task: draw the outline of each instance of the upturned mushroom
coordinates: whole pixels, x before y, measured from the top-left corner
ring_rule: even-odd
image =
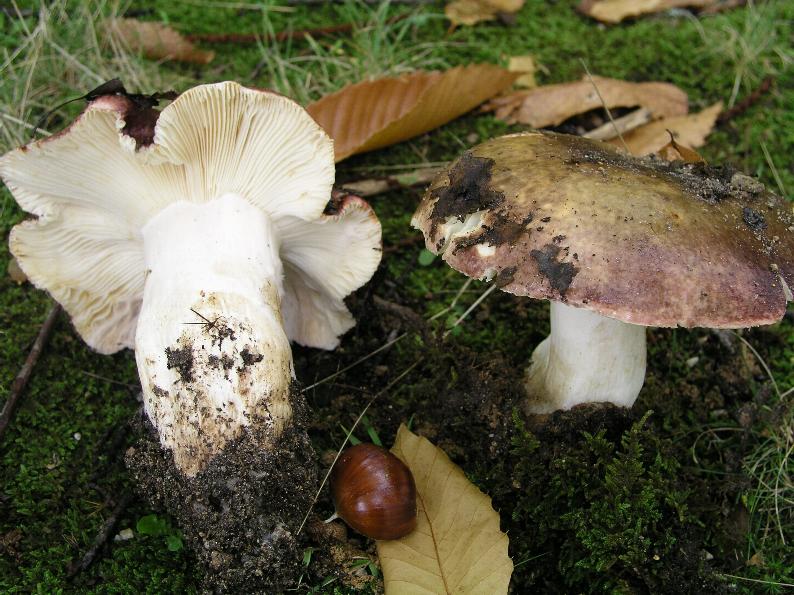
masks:
[[[724,169],[630,157],[606,145],[577,137],[546,133],[523,133],[493,139],[467,151],[430,185],[411,223],[424,233],[427,248],[440,255],[451,267],[475,279],[491,280],[508,293],[550,300],[551,334],[535,348],[526,376],[527,413],[547,413],[590,402],[607,402],[630,408],[643,386],[646,366],[646,326],[734,328],[771,324],[783,318],[794,282],[794,217],[790,207],[753,178]]]
[[[245,507],[222,501],[224,511],[279,504],[261,500],[263,491],[281,486],[254,486],[248,473],[266,474],[250,453],[259,448],[268,464],[287,462],[270,453],[292,423],[297,394],[291,387],[294,375],[290,342],[331,350],[355,323],[342,298],[369,280],[381,258],[379,221],[365,201],[350,196],[329,203],[334,177],[333,142],[300,106],[283,96],[226,82],[190,88],[159,113],[123,93],[99,97],[62,133],[9,152],[0,159],[0,174],[21,207],[35,217],[12,229],[9,248],[34,285],[48,291],[69,313],[76,329],[89,346],[104,354],[134,347],[146,413],[181,478],[162,499],[174,497],[173,514],[204,514],[209,523],[220,519],[206,502],[226,498],[234,482],[223,473],[236,473],[245,479],[235,485],[250,492]],[[239,523],[259,540],[279,522],[264,527],[264,515],[246,510],[250,518]],[[197,496],[195,505],[186,502],[199,489],[193,479],[204,473],[221,492]],[[249,458],[235,463],[220,455],[232,447]],[[196,534],[211,535],[217,548],[220,532],[198,528]],[[293,497],[289,507],[298,508],[309,499]],[[308,441],[297,459],[311,459]],[[204,554],[220,561],[227,558],[209,549]],[[214,475],[204,471],[217,459]],[[308,470],[295,483],[310,481]],[[143,474],[141,481],[164,481]]]

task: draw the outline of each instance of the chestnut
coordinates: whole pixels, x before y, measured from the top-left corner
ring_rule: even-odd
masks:
[[[379,540],[397,539],[410,533],[416,526],[416,486],[411,472],[403,462],[384,448],[371,444],[362,443],[344,451],[333,468],[330,479],[330,488],[337,516],[362,535]]]

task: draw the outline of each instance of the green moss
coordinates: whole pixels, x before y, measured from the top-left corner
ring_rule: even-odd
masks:
[[[594,434],[583,432],[579,443],[550,459],[537,452],[541,445],[532,434],[523,429],[520,419],[515,419],[519,433],[514,439],[514,454],[519,462],[513,478],[529,486],[527,494],[513,510],[512,519],[516,524],[534,528],[531,551],[550,550],[556,554],[551,562],[543,561],[565,586],[575,589],[587,584],[594,586],[591,591],[608,591],[639,583],[652,592],[661,592],[668,577],[660,575],[671,570],[667,564],[661,563],[655,568],[651,562],[668,558],[678,545],[676,535],[686,531],[696,534],[701,530],[687,515],[685,503],[690,495],[678,478],[680,463],[660,450],[664,443],[646,426],[650,411],[615,440],[602,428]],[[542,579],[551,582],[551,576]]]
[[[415,427],[437,439],[501,508],[516,565],[515,587],[557,592],[714,591],[712,570],[769,581],[792,582],[794,563],[774,530],[779,519],[790,543],[793,522],[768,516],[768,503],[744,471],[759,460],[770,473],[780,466],[793,413],[777,402],[763,371],[746,352],[730,355],[715,336],[704,332],[654,331],[649,334],[649,375],[636,411],[656,411],[650,418],[615,425],[584,427],[557,440],[511,422],[496,435],[513,441],[492,447],[480,410],[486,391],[473,391],[470,372],[497,358],[515,385],[534,347],[548,331],[546,305],[496,292],[490,296],[446,343],[433,346],[414,336],[307,395],[318,416],[313,435],[319,453],[336,447],[365,402],[358,395],[375,391],[419,358],[423,363],[369,413],[381,437],[388,444],[398,423],[414,416]],[[86,348],[64,317],[58,324],[11,427],[0,445],[0,568],[0,592],[174,593],[195,590],[198,571],[188,551],[171,552],[161,537],[137,534],[131,541],[112,543],[91,568],[67,580],[68,564],[87,550],[120,493],[132,490],[120,458],[130,438],[124,435],[125,422],[140,408],[133,355],[99,356]],[[583,59],[593,74],[638,80],[666,80],[682,86],[696,110],[729,97],[742,57],[719,45],[736,32],[760,49],[740,87],[741,99],[769,72],[776,85],[757,105],[714,132],[703,152],[713,163],[730,162],[774,185],[760,142],[765,144],[789,193],[794,187],[794,173],[786,163],[794,142],[794,78],[776,52],[790,56],[785,29],[794,17],[794,3],[764,2],[766,30],[754,24],[750,8],[701,19],[664,15],[604,28],[574,12],[577,1],[528,2],[511,28],[490,22],[448,34],[437,5],[419,7],[405,45],[428,44],[425,64],[454,65],[478,61],[505,63],[508,56],[532,54],[547,70],[538,77],[544,84],[581,78]],[[199,7],[194,3],[147,0],[129,4],[146,18],[167,21],[185,33],[256,32],[314,27],[372,19],[372,8],[360,5],[297,6],[291,13]],[[337,167],[341,182],[381,173],[389,166],[450,160],[474,142],[515,130],[488,115],[470,114],[440,129],[386,150],[348,159]],[[438,259],[424,266],[418,262],[421,243],[391,251],[371,286],[374,292],[429,316],[447,306],[465,281]],[[15,286],[4,274],[0,278],[0,388],[8,390],[48,310],[48,297],[29,285]],[[365,288],[351,303],[360,322],[334,354],[296,348],[296,362],[302,381],[319,379],[377,348],[405,324],[374,311]],[[218,57],[208,67],[148,64],[163,86],[230,79],[265,87],[279,83],[278,73],[261,65],[271,46],[214,44]],[[34,83],[35,100],[23,113],[31,123],[63,98],[79,95],[96,81],[72,68],[63,77],[51,74],[65,63],[48,57],[40,66],[51,75]],[[794,383],[794,328],[790,319],[774,328],[749,334],[784,391]],[[388,248],[411,236],[409,220],[420,191],[404,190],[373,198]],[[0,43],[9,54],[21,43],[26,31],[19,21],[0,13]],[[52,39],[89,60],[74,20],[54,27]],[[25,82],[25,71],[11,69],[0,85],[4,112],[16,113],[16,86]],[[4,189],[0,198],[0,230],[2,237],[24,216]],[[362,50],[344,36],[316,40],[325,52],[347,58]],[[365,67],[388,69],[404,58],[404,48],[378,48],[378,62]],[[131,528],[152,511],[135,499],[116,529]],[[459,316],[487,287],[472,282],[453,313]],[[298,40],[279,49],[285,59],[312,54],[309,44]],[[46,126],[58,130],[80,107],[75,104],[51,117]],[[304,584],[320,585],[328,578],[309,566]],[[97,71],[109,77],[124,71],[117,62],[109,62]],[[743,562],[761,551],[765,565],[745,567]],[[9,257],[5,241],[0,248],[0,272],[5,270]],[[406,12],[405,6],[390,6],[383,14],[392,16]],[[443,317],[431,329],[442,332],[447,321]],[[21,8],[39,9],[39,2],[26,2]],[[475,439],[478,453],[464,452]],[[24,26],[35,27],[35,17],[27,17]],[[313,63],[316,80],[323,64]],[[303,72],[288,79],[295,85]]]

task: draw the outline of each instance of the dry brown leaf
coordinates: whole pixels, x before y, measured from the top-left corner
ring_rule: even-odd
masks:
[[[594,76],[592,81],[588,78],[574,82],[543,86],[525,91],[517,91],[491,100],[483,106],[483,111],[495,111],[496,117],[511,124],[516,123],[528,124],[536,128],[541,128],[558,125],[571,117],[606,105],[610,109],[621,107],[646,107],[656,118],[684,115],[688,110],[688,101],[686,93],[674,85],[661,82],[636,83]]]
[[[213,60],[215,53],[210,51],[201,50],[179,33],[165,24],[128,18],[116,18],[105,21],[106,31],[118,37],[133,51],[142,53],[147,58],[158,60],[169,60],[193,63],[206,64]]]
[[[11,280],[18,284],[24,284],[28,279],[26,275],[17,262],[16,258],[12,257],[11,258],[8,263],[8,267],[7,268],[9,276]]]
[[[706,138],[713,128],[722,109],[722,102],[718,102],[698,113],[680,117],[664,118],[635,129],[622,137],[631,153],[637,157],[659,152],[670,141],[670,134],[668,130],[673,133],[677,143],[688,148],[693,148],[703,146]],[[606,142],[622,148],[623,144],[616,138]]]
[[[509,58],[508,69],[511,72],[516,72],[522,75],[513,83],[516,87],[528,89],[538,87],[534,76],[537,70],[537,66],[534,59],[530,54],[525,56],[514,56]]]
[[[524,4],[525,0],[456,0],[448,3],[445,7],[445,15],[451,22],[453,26],[461,25],[470,26],[482,21],[494,20],[499,14],[508,15],[513,14],[520,10]]]
[[[403,141],[438,127],[469,111],[507,87],[519,76],[494,65],[480,64],[456,68],[443,72],[418,72],[397,78],[386,78],[352,85],[307,106],[307,110],[334,140],[336,161],[340,161],[348,156],[377,149]]]
[[[660,12],[674,8],[689,7],[703,7],[714,4],[717,0],[583,0],[577,9],[586,15],[605,23],[614,24],[631,17]]]
[[[705,159],[695,150],[678,143],[670,130],[667,130],[670,135],[670,141],[663,147],[659,150],[658,155],[664,159],[671,161],[680,160],[689,163],[706,163]]]
[[[492,508],[491,499],[480,491],[448,457],[443,451],[425,439],[410,432],[405,425],[401,425],[391,451],[411,469],[416,483],[417,495],[417,528],[409,535],[398,540],[376,542],[383,575],[386,595],[396,595],[422,593],[485,595],[506,593],[514,565],[508,555],[508,536],[500,530],[499,514]]]

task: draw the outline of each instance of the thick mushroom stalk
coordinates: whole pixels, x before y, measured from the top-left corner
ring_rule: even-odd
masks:
[[[279,242],[268,216],[236,194],[227,194],[204,204],[175,202],[152,219],[142,230],[147,274],[135,340],[136,358],[142,383],[145,411],[159,432],[162,444],[173,451],[175,463],[189,476],[197,472],[247,425],[269,426],[268,438],[275,441],[292,415],[288,391],[292,378],[292,359],[288,338],[283,329],[281,310],[283,268],[279,254]]]
[[[526,377],[526,390],[528,397],[525,406],[526,413],[543,414],[559,410],[567,410],[577,405],[592,402],[605,402],[624,407],[632,406],[643,386],[646,367],[645,327],[622,322],[587,310],[567,306],[559,302],[550,302],[551,334],[535,348]]]
[[[605,144],[579,137],[534,132],[497,137],[468,150],[432,182],[414,216],[411,224],[423,232],[427,248],[438,254],[453,268],[474,279],[493,281],[503,292],[551,301],[551,335],[536,348],[526,379],[527,399],[523,409],[533,413],[545,413],[595,401],[631,406],[641,389],[646,355],[644,326],[738,328],[775,323],[784,316],[794,281],[794,217],[788,204],[749,176],[723,168],[632,158]]]
[[[282,96],[227,82],[190,88],[159,112],[138,96],[121,93],[98,98],[63,132],[0,156],[0,175],[22,208],[34,216],[11,230],[10,249],[31,281],[60,301],[88,346],[107,354],[134,346],[149,425],[144,423],[137,442],[124,456],[138,490],[156,508],[165,508],[176,520],[207,571],[208,592],[283,592],[299,565],[301,548],[295,533],[316,492],[316,460],[305,429],[307,412],[302,395],[291,389],[293,374],[290,343],[331,350],[355,323],[343,299],[371,278],[381,259],[380,225],[370,206],[358,197],[333,194],[334,156],[333,142],[301,106]]]

